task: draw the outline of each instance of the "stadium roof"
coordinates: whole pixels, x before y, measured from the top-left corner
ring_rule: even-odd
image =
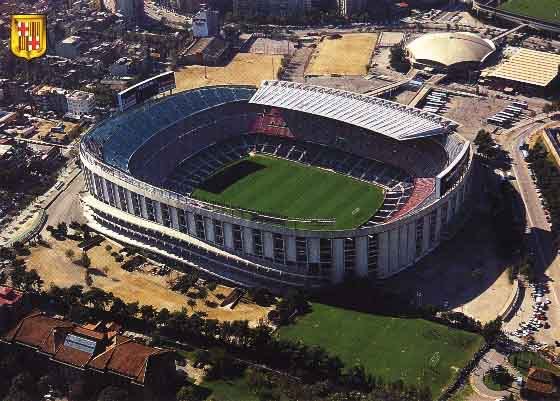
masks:
[[[276,107],[308,113],[348,123],[399,140],[403,140],[442,134],[457,126],[456,122],[440,116],[379,98],[336,89],[285,81],[263,81],[261,86],[251,99],[250,103]]]
[[[508,59],[506,59],[495,68],[486,71],[485,76],[493,78],[499,78],[522,83],[529,84],[541,87],[546,87],[559,75],[560,55],[524,48],[517,48],[514,52]]]
[[[467,32],[445,32],[443,33],[433,33],[425,34],[410,42],[407,46],[407,50],[414,60],[418,61],[425,60],[437,63],[448,67],[460,63],[470,62],[475,63],[481,63],[492,53],[497,49],[491,40],[486,40],[475,34]]]

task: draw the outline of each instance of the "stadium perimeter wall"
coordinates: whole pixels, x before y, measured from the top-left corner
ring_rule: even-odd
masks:
[[[387,278],[411,266],[435,249],[447,236],[446,226],[454,222],[468,201],[471,177],[472,149],[470,149],[469,163],[462,176],[448,192],[428,205],[392,222],[366,228],[338,231],[321,231],[301,230],[242,219],[222,212],[173,192],[150,185],[104,163],[97,159],[81,145],[80,154],[89,194],[82,199],[93,228],[103,227],[103,232],[119,240],[137,245],[144,242],[154,251],[187,263],[194,257],[201,262],[197,265],[209,274],[238,285],[266,285],[270,287],[295,286],[318,287],[341,282],[347,274],[363,277]],[[253,241],[255,233],[262,233],[263,257],[257,256]],[[150,221],[146,204],[153,201],[155,211],[154,220]],[[298,261],[298,245],[300,256],[305,243],[305,262]],[[140,207],[135,216],[133,197],[139,200]],[[186,224],[180,226],[179,215],[184,212]],[[222,231],[223,245],[217,242],[217,232]],[[170,218],[164,221],[164,211],[168,211]],[[241,239],[241,247],[237,246],[234,238]]]

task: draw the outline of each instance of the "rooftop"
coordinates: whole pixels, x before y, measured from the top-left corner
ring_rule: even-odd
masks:
[[[411,56],[417,61],[421,61],[425,60],[435,62],[447,67],[460,63],[469,62],[481,63],[491,54],[497,49],[491,40],[484,39],[475,34],[467,32],[440,32],[425,34],[410,42],[406,47]]]
[[[131,338],[119,335],[114,331],[109,331],[114,327],[100,324],[94,326],[82,327],[75,323],[57,318],[35,311],[25,317],[13,328],[2,337],[5,342],[22,344],[49,355],[53,361],[71,365],[78,368],[90,368],[98,371],[114,373],[127,378],[137,384],[144,384],[149,367],[155,363],[154,359],[171,355],[170,351],[148,346],[134,342]]]
[[[499,78],[522,83],[543,87],[547,87],[559,74],[560,60],[560,55],[524,48],[512,48],[510,56],[505,59],[496,67],[486,70],[483,75],[492,78]]]
[[[23,293],[10,287],[0,286],[0,306],[5,305],[12,305],[17,303],[22,299],[23,295]]]
[[[336,89],[285,81],[263,81],[261,86],[251,99],[250,103],[276,107],[303,112],[328,118],[354,125],[399,140],[403,140],[443,134],[458,126],[456,122],[431,113],[379,98]]]

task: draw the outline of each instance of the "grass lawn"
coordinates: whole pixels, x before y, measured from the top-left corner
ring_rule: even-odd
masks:
[[[309,229],[348,229],[357,227],[372,217],[382,204],[384,199],[384,192],[380,187],[350,178],[346,176],[315,167],[306,166],[295,162],[259,155],[255,155],[236,162],[220,170],[211,176],[196,189],[191,196],[197,199],[247,209],[259,211],[264,214],[275,216],[285,216],[289,218],[336,219],[336,224],[319,225],[315,223],[297,223],[296,228]]]
[[[405,383],[429,386],[435,399],[439,395],[443,388],[450,383],[459,369],[463,367],[483,343],[483,338],[475,334],[453,329],[421,319],[395,318],[361,313],[315,303],[312,312],[298,319],[296,324],[279,329],[279,338],[302,341],[310,345],[319,345],[326,349],[330,354],[339,356],[347,368],[360,362],[368,372],[387,381],[402,379]]]
[[[547,361],[534,352],[524,351],[514,352],[508,356],[508,361],[522,374],[526,376],[530,367],[535,367],[548,369],[560,374],[560,368],[551,364]]]
[[[560,22],[560,0],[540,0],[536,1],[532,0],[510,0],[503,3],[499,8],[503,10],[528,16],[552,22]]]
[[[204,381],[201,386],[211,392],[206,400],[221,401],[259,401],[258,397],[255,393],[251,392],[247,383],[244,377],[227,380]]]

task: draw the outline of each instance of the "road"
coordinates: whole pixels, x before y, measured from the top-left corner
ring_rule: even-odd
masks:
[[[509,151],[512,161],[512,170],[516,180],[516,187],[524,204],[526,214],[527,226],[531,229],[530,240],[530,246],[536,255],[537,273],[537,280],[549,283],[550,292],[548,296],[552,303],[547,314],[551,328],[546,330],[541,330],[535,334],[535,340],[549,344],[554,344],[554,341],[560,338],[560,297],[560,273],[558,268],[553,245],[553,235],[545,215],[543,207],[536,191],[536,187],[530,175],[530,171],[527,164],[524,160],[519,147],[534,132],[540,129],[545,124],[541,123],[531,124],[521,129],[509,133],[505,140],[504,148]],[[526,321],[531,317],[533,301],[530,290],[528,290],[516,317],[506,326],[506,330],[510,331],[521,321]]]
[[[471,401],[480,401],[495,400],[501,397],[504,397],[510,394],[519,395],[519,387],[515,382],[510,389],[503,391],[494,391],[487,388],[483,382],[483,378],[486,372],[499,365],[503,366],[515,377],[519,376],[518,372],[510,365],[505,356],[494,349],[490,349],[481,360],[470,376],[469,381],[475,393],[468,399]]]

